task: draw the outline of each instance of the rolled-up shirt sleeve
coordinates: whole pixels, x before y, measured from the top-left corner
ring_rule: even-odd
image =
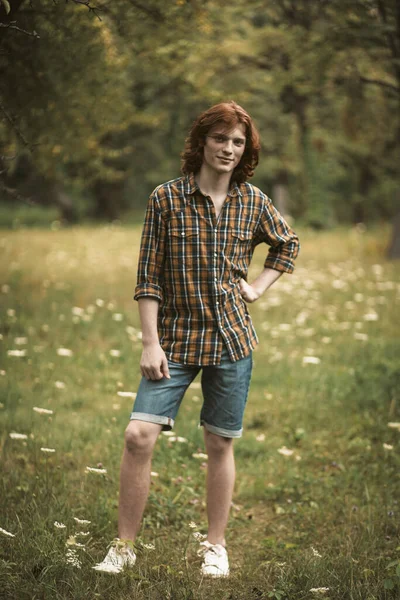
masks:
[[[264,204],[257,230],[257,242],[266,242],[271,247],[264,263],[264,268],[269,268],[288,273],[292,273],[294,269],[294,262],[299,252],[300,246],[298,237],[288,224],[276,209],[269,198],[264,195]]]
[[[138,264],[137,281],[134,296],[135,301],[143,297],[152,297],[158,299],[161,303],[163,299],[163,271],[165,252],[166,231],[156,192],[153,192],[148,202],[142,234]]]

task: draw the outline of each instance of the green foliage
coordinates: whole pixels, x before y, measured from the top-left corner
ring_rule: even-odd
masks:
[[[191,2],[154,0],[144,3],[115,1],[91,11],[80,2],[54,3],[36,0],[33,4],[10,2],[12,17],[26,34],[5,27],[0,29],[0,87],[2,119],[0,127],[2,187],[0,200],[10,200],[9,189],[14,189],[42,204],[57,202],[21,168],[23,150],[32,147],[31,168],[48,182],[65,189],[78,189],[71,202],[84,208],[75,211],[75,219],[86,213],[114,221],[126,210],[143,206],[151,190],[159,183],[179,175],[179,157],[188,127],[200,111],[220,100],[235,99],[253,115],[261,133],[263,150],[254,182],[271,195],[275,184],[283,184],[291,196],[290,213],[319,228],[339,222],[390,219],[397,209],[398,189],[400,71],[399,25],[395,0],[346,0],[340,3],[299,1],[261,3],[257,0]],[[7,3],[0,4],[0,17],[7,23]],[[64,211],[63,218],[72,218]]]

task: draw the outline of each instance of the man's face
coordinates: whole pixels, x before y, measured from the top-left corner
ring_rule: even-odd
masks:
[[[240,123],[233,129],[227,130],[223,124],[218,124],[211,128],[206,138],[205,143],[203,157],[203,165],[220,174],[232,173],[240,161],[245,150],[246,138],[246,130],[244,124]]]

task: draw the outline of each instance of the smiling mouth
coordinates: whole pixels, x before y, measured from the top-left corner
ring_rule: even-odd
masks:
[[[216,157],[219,158],[221,160],[229,162],[233,162],[233,159],[231,159],[224,157]]]

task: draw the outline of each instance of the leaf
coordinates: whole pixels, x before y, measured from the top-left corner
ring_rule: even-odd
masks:
[[[396,568],[396,574],[400,579],[400,563],[399,563]]]
[[[2,3],[4,7],[5,11],[7,15],[10,13],[11,8],[9,3],[8,0],[1,0]]]
[[[384,588],[390,590],[394,588],[394,583],[392,579],[385,579],[384,582]]]

